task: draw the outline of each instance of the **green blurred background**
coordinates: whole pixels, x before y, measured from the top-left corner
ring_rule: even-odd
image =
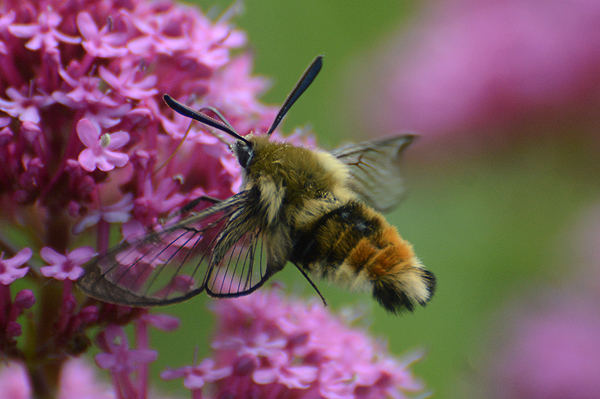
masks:
[[[573,249],[566,237],[574,220],[600,198],[595,167],[591,169],[576,147],[565,146],[566,139],[526,143],[508,152],[436,167],[422,167],[406,162],[407,200],[387,218],[397,226],[402,236],[412,242],[418,255],[438,279],[438,290],[427,307],[399,317],[387,314],[366,294],[351,293],[322,282],[317,283],[333,310],[354,304],[370,309],[371,333],[388,341],[391,352],[398,355],[420,348],[426,348],[426,358],[412,368],[437,398],[464,398],[464,387],[478,378],[478,360],[485,357],[485,342],[495,315],[509,302],[539,285],[558,285],[572,273],[569,263]],[[406,1],[362,1],[310,0],[300,1],[246,0],[244,14],[235,19],[236,24],[248,33],[250,45],[255,55],[255,72],[272,78],[273,87],[264,97],[265,102],[280,104],[309,62],[318,54],[325,54],[324,69],[314,84],[291,111],[284,124],[283,132],[291,132],[294,127],[311,124],[322,148],[331,148],[349,139],[365,139],[371,132],[357,131],[355,110],[349,107],[350,77],[355,65],[415,15],[419,3]],[[155,377],[165,366],[178,367],[193,362],[193,348],[197,346],[199,359],[210,354],[210,341],[214,320],[205,305],[212,299],[201,296],[167,310],[183,319],[182,327],[176,333],[153,333],[153,345],[159,348],[160,357],[154,365]],[[315,296],[310,287],[292,266],[278,276],[292,293]],[[197,2],[203,11],[216,15],[230,5],[230,1],[202,0]],[[179,381],[159,383],[158,389],[185,395]]]

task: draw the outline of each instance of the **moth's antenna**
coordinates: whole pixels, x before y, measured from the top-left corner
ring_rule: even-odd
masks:
[[[199,110],[199,112],[202,112],[207,110],[212,112],[216,115],[217,115],[220,120],[228,127],[232,130],[236,131],[233,127],[219,110],[211,106],[207,106]]]
[[[217,129],[226,133],[239,140],[249,144],[249,141],[239,134],[231,127],[210,117],[191,108],[175,100],[167,94],[163,94],[163,98],[167,105],[175,111],[180,114]]]
[[[317,287],[304,270],[300,267],[294,263],[294,264],[297,268],[302,274],[310,284],[317,293],[321,299],[325,307],[327,306],[326,300],[325,299]]]
[[[267,132],[267,136],[270,136],[280,123],[282,119],[296,101],[312,83],[322,68],[323,57],[321,55],[316,57],[303,74],[296,85],[287,97],[271,126]]]

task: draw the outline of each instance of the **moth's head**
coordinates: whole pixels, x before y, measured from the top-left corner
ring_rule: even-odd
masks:
[[[234,154],[242,168],[246,169],[252,161],[254,157],[254,141],[250,140],[243,141],[238,139],[235,144],[234,143],[232,147]]]
[[[219,111],[211,107],[207,107],[197,111],[175,100],[167,94],[163,94],[163,98],[167,105],[179,114],[183,115],[224,132],[237,139],[236,143],[231,147],[241,166],[245,169],[249,166],[253,159],[255,150],[255,142],[251,139],[252,135],[244,137],[237,133],[234,128],[230,125]],[[265,135],[267,140],[277,127],[287,112],[300,96],[310,85],[318,74],[322,66],[322,56],[318,56],[309,66],[285,101]],[[216,114],[220,120],[214,119],[203,113],[204,110],[209,110]]]

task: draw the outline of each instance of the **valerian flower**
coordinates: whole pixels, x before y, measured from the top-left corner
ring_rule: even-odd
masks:
[[[64,399],[78,399],[82,398],[93,399],[115,399],[114,390],[107,383],[99,381],[93,367],[85,361],[80,359],[71,359],[63,364],[60,376],[59,389],[57,394],[57,398]],[[27,370],[23,364],[19,362],[11,362],[0,366],[0,392],[2,392],[3,398],[10,399],[31,399],[33,396],[33,391]]]
[[[0,6],[0,209],[0,351],[5,362],[0,373],[0,393],[10,399],[33,397],[148,398],[149,366],[160,354],[150,346],[149,331],[151,327],[167,332],[177,328],[180,321],[167,315],[149,315],[148,310],[102,303],[74,292],[74,283],[92,256],[106,252],[111,245],[139,236],[202,195],[226,199],[240,187],[240,171],[230,150],[203,125],[194,125],[182,143],[190,122],[174,112],[160,99],[164,92],[195,108],[214,105],[242,135],[266,131],[278,110],[256,100],[269,85],[266,79],[252,76],[252,54],[243,50],[247,37],[230,23],[231,12],[214,22],[196,9],[168,1],[6,0]],[[243,398],[263,392],[273,395],[279,390],[290,397],[396,397],[422,389],[406,366],[389,357],[383,348],[361,331],[350,330],[318,306],[287,303],[273,293],[227,303],[215,308],[220,318],[215,359],[164,374],[165,378],[182,377],[196,399],[208,383],[222,392],[238,392]],[[101,349],[94,361],[112,377],[112,388],[97,383],[88,366],[71,359],[85,352],[93,342]],[[313,143],[313,139],[299,131],[288,138],[292,143]],[[131,342],[123,327],[132,323],[135,340]],[[174,279],[167,290],[190,282]],[[319,333],[319,329],[337,334],[338,341]],[[88,337],[91,327],[99,331],[95,341]],[[361,348],[348,354],[344,347]],[[27,330],[20,329],[24,320],[29,321]],[[32,288],[14,290],[28,283]],[[31,336],[21,339],[24,330]]]
[[[97,168],[106,172],[118,167],[122,167],[126,165],[129,160],[128,154],[119,153],[114,151],[124,146],[129,140],[129,134],[125,132],[120,132],[100,134],[100,127],[96,125],[87,119],[81,119],[78,123],[76,128],[78,136],[81,141],[87,148],[82,151],[78,156],[78,160],[82,168],[89,172],[93,172]]]
[[[67,279],[75,281],[84,273],[84,269],[81,266],[87,262],[95,255],[94,250],[90,247],[81,247],[74,250],[66,255],[67,256],[59,254],[51,248],[47,247],[41,249],[40,254],[42,258],[51,265],[40,268],[41,274],[46,277],[52,277],[58,280],[63,280]]]
[[[585,285],[578,282],[575,287],[529,288],[534,291],[524,298],[517,298],[518,302],[505,308],[503,314],[496,318],[488,345],[485,349],[486,354],[478,368],[477,386],[471,387],[478,390],[475,397],[484,397],[492,399],[532,399],[573,398],[590,399],[595,398],[600,387],[600,382],[597,377],[600,372],[600,341],[597,336],[600,326],[600,312],[597,291],[586,289]]]
[[[179,322],[167,316],[149,315],[146,310],[99,303],[75,293],[73,284],[82,273],[85,263],[123,238],[119,230],[127,223],[126,231],[144,231],[200,195],[228,198],[239,185],[239,170],[228,165],[234,158],[227,146],[218,140],[204,126],[194,125],[176,157],[162,167],[183,139],[190,122],[170,110],[160,98],[164,92],[196,108],[213,104],[244,134],[265,131],[277,109],[257,101],[269,84],[265,79],[252,76],[252,55],[244,50],[247,35],[231,26],[231,14],[213,22],[197,9],[166,0],[154,1],[139,0],[121,1],[6,0],[0,6],[0,242],[0,352],[8,365],[0,379],[11,373],[28,374],[15,383],[15,395],[49,397],[62,390],[66,383],[58,377],[72,375],[69,358],[84,353],[93,341],[87,336],[89,328],[100,327],[97,342],[104,350],[95,360],[112,373],[115,393],[135,392],[136,397],[147,397],[148,365],[158,355],[149,346],[147,330],[151,327],[169,331],[177,327]],[[128,346],[120,326],[133,322],[137,346]],[[228,90],[234,86],[239,87],[233,99]],[[103,397],[105,391],[100,390],[89,397]],[[27,330],[21,328],[24,319],[29,321]],[[31,336],[21,339],[24,330]]]
[[[217,328],[213,342],[214,356],[194,365],[165,371],[160,375],[164,380],[183,378],[183,385],[192,392],[192,398],[200,398],[207,392],[213,392],[213,397],[342,398],[407,398],[418,393],[423,393],[423,386],[413,375],[408,366],[419,356],[408,357],[404,360],[397,360],[388,353],[385,346],[371,337],[362,329],[352,328],[324,308],[321,303],[306,303],[298,300],[285,298],[275,290],[263,290],[245,297],[215,302],[212,307],[217,316]]]
[[[14,282],[14,281],[23,277],[27,274],[29,267],[21,267],[32,257],[32,250],[29,248],[24,248],[12,258],[8,259],[4,259],[4,253],[0,253],[0,284],[7,286]]]
[[[368,66],[361,73],[366,93],[362,93],[357,107],[363,114],[368,131],[385,133],[406,130],[418,132],[422,136],[421,147],[425,157],[455,157],[481,150],[497,150],[516,144],[550,136],[567,137],[571,143],[574,137],[596,138],[600,101],[600,81],[596,78],[600,73],[600,26],[597,22],[600,17],[600,3],[593,0],[570,1],[552,0],[542,2],[534,0],[442,0],[432,3],[433,7],[424,7],[410,27],[398,31],[376,56],[369,55]]]

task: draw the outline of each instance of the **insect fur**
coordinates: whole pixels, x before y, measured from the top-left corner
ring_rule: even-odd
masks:
[[[164,305],[185,300],[204,291],[214,297],[239,297],[255,291],[289,262],[295,265],[316,289],[308,274],[356,289],[370,290],[377,301],[389,312],[412,311],[416,304],[425,305],[435,290],[435,276],[423,267],[409,243],[402,238],[380,213],[394,208],[402,198],[403,189],[399,171],[399,156],[414,139],[413,135],[400,135],[362,143],[327,152],[268,140],[289,109],[314,80],[322,66],[322,56],[312,62],[287,98],[266,134],[242,136],[217,112],[220,121],[186,106],[165,94],[163,99],[175,111],[230,135],[237,140],[231,148],[243,170],[244,183],[240,192],[225,200],[201,198],[189,205],[169,222],[140,238],[131,238],[91,262],[77,285],[83,292],[102,301],[134,306]],[[182,218],[185,212],[204,200],[213,202],[212,206]]]

